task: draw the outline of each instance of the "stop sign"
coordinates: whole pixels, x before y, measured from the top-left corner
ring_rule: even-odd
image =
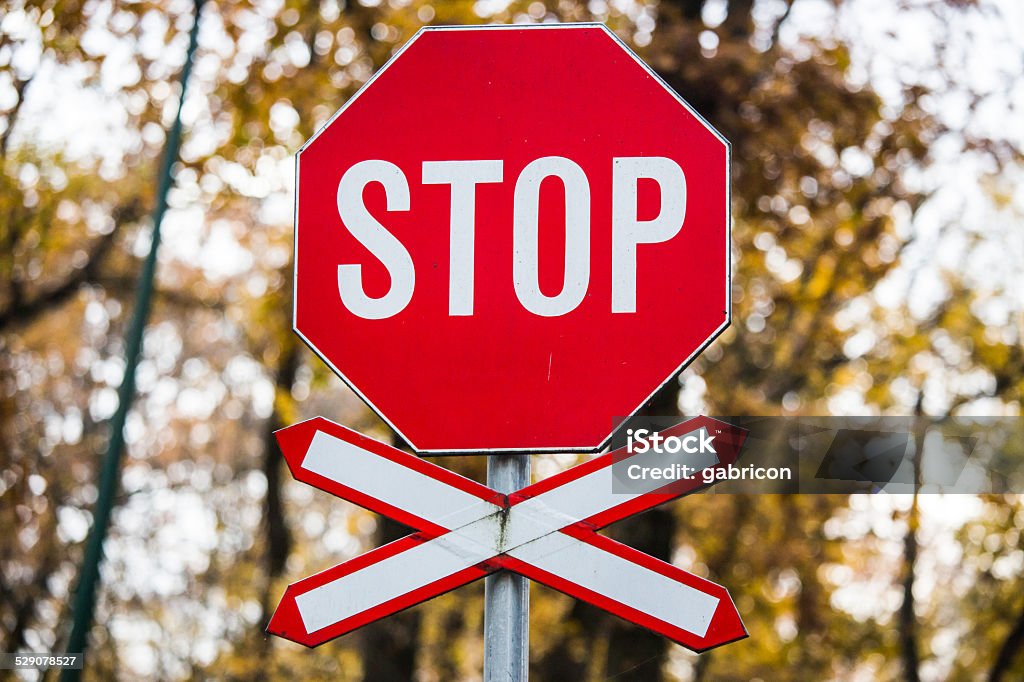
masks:
[[[297,167],[295,331],[381,416],[419,452],[593,450],[605,443],[620,419],[633,413],[729,324],[729,144],[601,24],[423,29],[299,151]]]

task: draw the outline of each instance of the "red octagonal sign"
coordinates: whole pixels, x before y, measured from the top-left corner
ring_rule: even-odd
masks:
[[[423,452],[592,450],[603,446],[620,418],[633,413],[702,350],[729,323],[729,145],[720,135],[601,24],[423,29],[299,151],[296,231],[295,330],[360,396],[416,449]]]

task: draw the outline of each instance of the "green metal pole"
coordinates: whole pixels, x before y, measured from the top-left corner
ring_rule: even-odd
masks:
[[[119,391],[118,407],[111,420],[108,446],[99,475],[97,500],[95,504],[93,526],[89,536],[73,605],[73,624],[66,650],[68,654],[84,654],[88,644],[88,634],[93,621],[100,567],[103,557],[103,547],[120,480],[120,467],[124,449],[124,426],[135,392],[136,371],[153,293],[162,222],[167,206],[167,195],[173,182],[172,167],[178,157],[182,130],[181,111],[197,45],[200,12],[204,0],[195,0],[195,19],[189,35],[189,45],[180,77],[180,93],[178,110],[167,139],[152,218],[153,225],[151,247],[142,268],[132,317],[126,334],[125,373]],[[61,679],[66,682],[80,679],[82,669],[63,669]]]

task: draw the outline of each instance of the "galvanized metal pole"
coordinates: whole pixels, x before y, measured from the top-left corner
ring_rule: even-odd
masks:
[[[182,131],[181,110],[185,100],[187,85],[197,46],[200,14],[204,0],[195,0],[195,15],[184,64],[181,71],[178,109],[167,138],[152,221],[151,245],[140,274],[133,313],[125,339],[125,370],[118,396],[118,407],[111,420],[107,450],[99,472],[97,500],[93,511],[94,521],[86,546],[72,609],[73,622],[66,650],[70,654],[84,655],[88,645],[88,635],[93,619],[104,544],[120,479],[120,467],[124,449],[124,426],[135,392],[135,377],[153,293],[162,222],[167,206],[167,196],[173,183],[172,168],[178,157]],[[66,668],[61,673],[61,682],[75,682],[81,678],[82,670]]]
[[[501,571],[485,578],[484,646],[484,682],[524,682],[528,679],[529,619],[529,580],[525,577],[505,571]],[[531,471],[529,455],[492,455],[488,457],[487,474],[487,485],[498,492],[507,493],[515,492],[529,484]]]

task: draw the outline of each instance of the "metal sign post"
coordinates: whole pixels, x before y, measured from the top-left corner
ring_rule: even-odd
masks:
[[[529,621],[529,582],[526,577],[505,571],[488,576],[485,581],[484,642],[484,682],[520,682],[528,679]],[[488,458],[487,471],[487,486],[501,493],[509,494],[529,486],[531,469],[529,455],[493,455]]]

